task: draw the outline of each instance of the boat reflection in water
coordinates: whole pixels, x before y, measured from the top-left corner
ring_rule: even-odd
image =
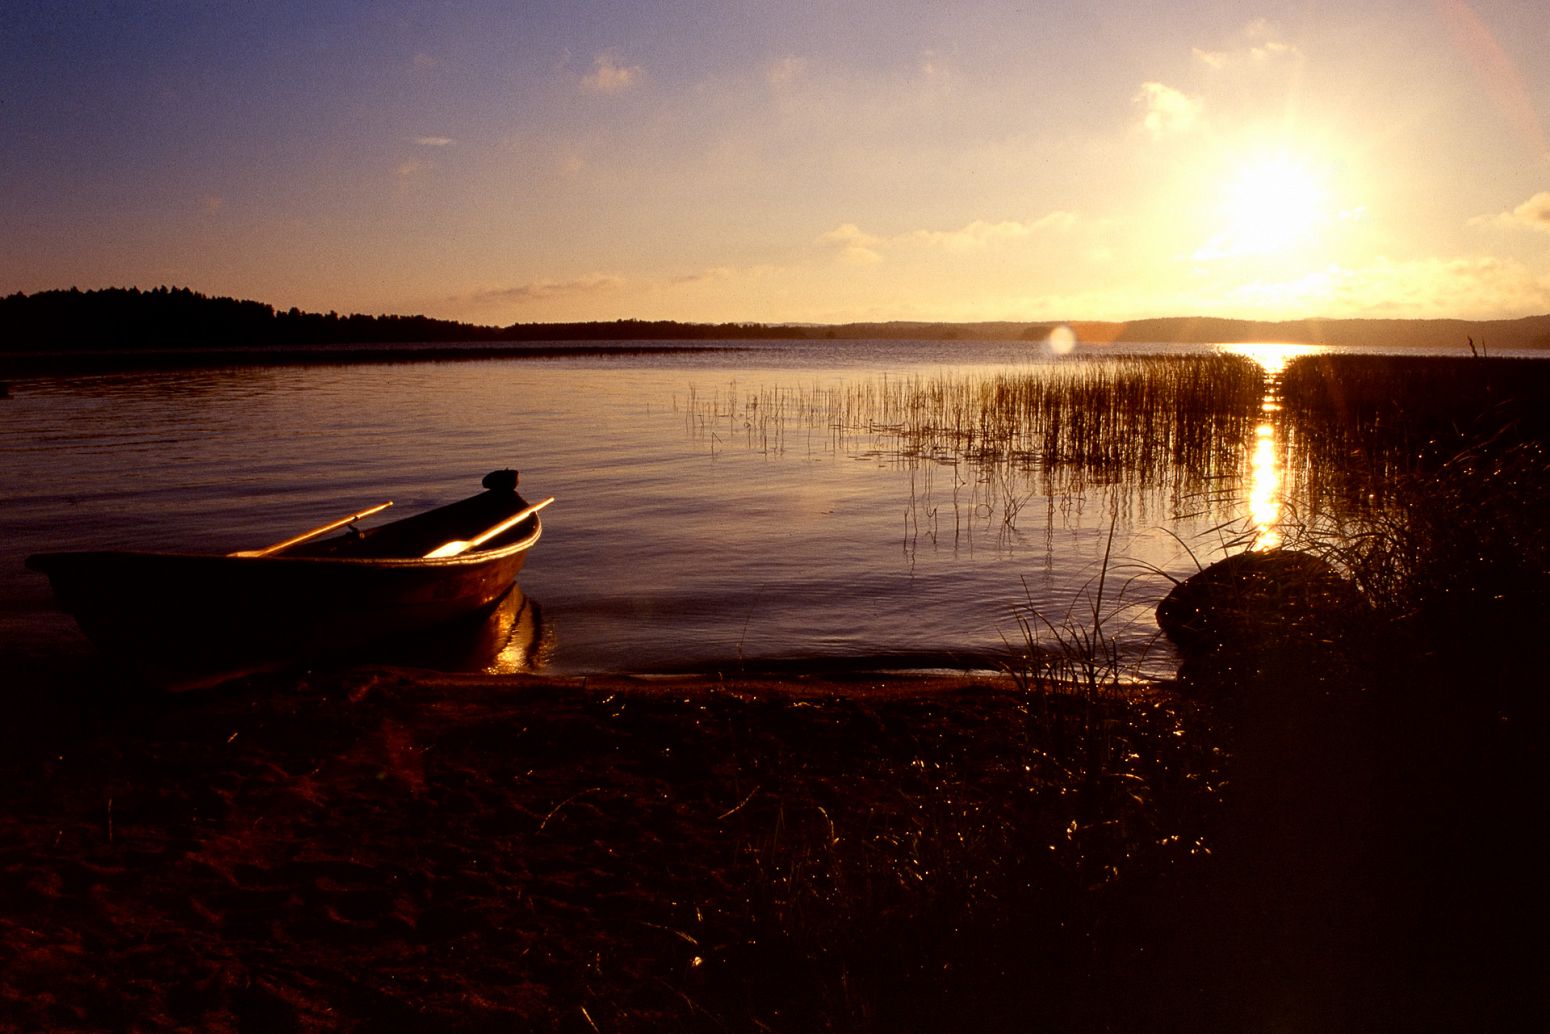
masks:
[[[521,586],[515,586],[486,614],[456,622],[419,637],[398,640],[352,653],[347,659],[354,662],[402,665],[444,672],[498,674],[534,673],[544,668],[554,650],[554,632],[544,624],[540,605],[522,591]]]
[[[177,691],[206,688],[249,675],[322,666],[384,665],[450,673],[516,674],[540,671],[553,650],[553,634],[543,623],[539,604],[515,586],[488,610],[418,632],[392,631],[382,638],[363,635],[351,645],[331,651],[308,636],[297,642],[269,639],[264,651],[233,652],[226,638],[165,637],[153,655],[142,644],[96,630],[95,642],[118,645],[103,651],[106,660],[117,671],[152,688]]]

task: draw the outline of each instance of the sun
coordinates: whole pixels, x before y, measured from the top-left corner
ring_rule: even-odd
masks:
[[[1283,255],[1314,244],[1331,221],[1328,188],[1324,177],[1313,164],[1279,153],[1235,165],[1220,188],[1216,217],[1218,230],[1196,258],[1222,258]]]

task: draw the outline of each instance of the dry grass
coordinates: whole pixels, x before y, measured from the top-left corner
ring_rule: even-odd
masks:
[[[1034,1011],[1061,1029],[1101,1029],[1153,965],[1152,938],[1178,903],[1186,875],[1205,860],[1224,759],[1192,708],[1162,695],[1104,702],[1112,754],[1102,780],[1086,777],[1080,698],[1049,697],[1036,715],[1019,692],[999,683],[873,685],[876,680],[565,684],[352,673],[295,684],[272,679],[74,725],[53,719],[8,742],[0,824],[0,885],[9,904],[0,920],[0,1024],[29,1029],[626,1029],[631,1030],[1018,1029]]]

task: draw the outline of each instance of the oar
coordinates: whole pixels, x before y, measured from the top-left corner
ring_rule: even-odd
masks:
[[[549,497],[535,504],[528,506],[468,540],[456,540],[448,542],[426,554],[424,559],[445,558],[459,555],[496,537],[555,501],[555,497]]]
[[[333,521],[283,541],[258,550],[240,551],[229,555],[237,557],[263,557],[283,550],[377,513],[393,505],[392,501],[387,501],[369,508]]]

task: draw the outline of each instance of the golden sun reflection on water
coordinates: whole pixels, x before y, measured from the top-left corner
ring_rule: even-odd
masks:
[[[1323,346],[1304,344],[1280,343],[1235,343],[1218,346],[1223,353],[1242,356],[1252,360],[1262,367],[1268,376],[1276,379],[1274,386],[1278,393],[1280,376],[1289,362],[1296,357],[1320,353],[1325,350]],[[1271,386],[1267,384],[1267,397]]]
[[[1258,552],[1273,549],[1282,544],[1281,520],[1283,512],[1283,466],[1278,445],[1278,415],[1281,410],[1280,395],[1282,374],[1292,358],[1322,351],[1318,346],[1274,343],[1247,343],[1222,346],[1222,351],[1252,359],[1265,371],[1265,393],[1260,407],[1266,418],[1256,426],[1254,439],[1249,448],[1250,477],[1247,504],[1255,535],[1251,549]]]
[[[1256,439],[1250,459],[1251,469],[1249,509],[1256,533],[1252,549],[1259,551],[1272,549],[1280,545],[1282,538],[1278,526],[1281,513],[1281,496],[1282,480],[1276,454],[1275,427],[1269,423],[1261,423],[1256,429]]]

